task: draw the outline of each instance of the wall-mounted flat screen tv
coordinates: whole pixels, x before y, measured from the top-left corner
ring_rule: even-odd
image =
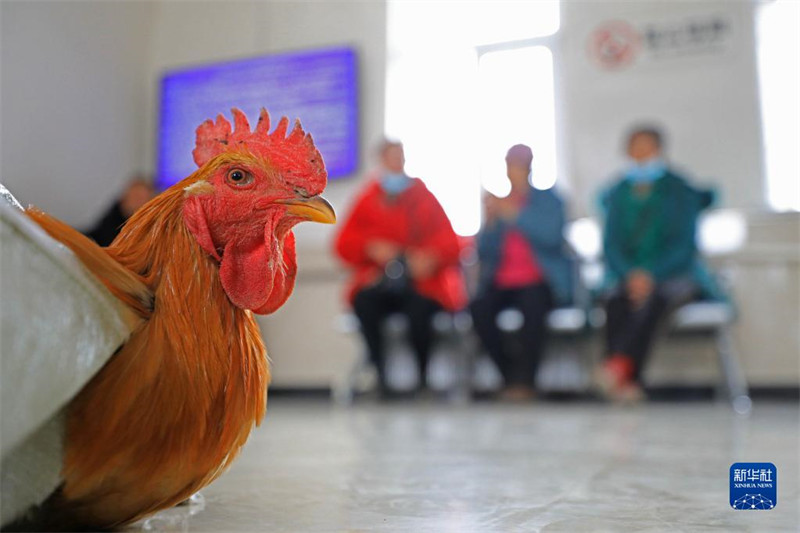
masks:
[[[237,107],[245,113],[254,128],[261,106],[270,112],[273,129],[281,116],[286,115],[292,123],[298,117],[307,132],[311,133],[324,159],[330,180],[354,173],[358,163],[358,128],[357,57],[353,48],[341,47],[264,56],[167,71],[162,78],[160,88],[160,105],[157,186],[163,189],[188,176],[197,169],[192,157],[196,128],[204,121],[222,112],[231,122],[230,108]]]

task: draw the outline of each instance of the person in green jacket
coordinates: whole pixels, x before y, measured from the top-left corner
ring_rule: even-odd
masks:
[[[713,192],[696,189],[666,164],[663,158],[663,135],[656,127],[640,127],[632,130],[628,137],[627,149],[631,162],[624,174],[604,194],[601,201],[605,214],[603,239],[608,291],[606,302],[606,358],[597,378],[601,389],[611,400],[636,401],[644,397],[641,385],[645,362],[660,320],[669,310],[698,297],[717,297],[716,291],[701,264],[695,244],[696,223],[700,212],[713,202]]]

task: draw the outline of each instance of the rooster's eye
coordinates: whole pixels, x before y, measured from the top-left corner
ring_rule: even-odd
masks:
[[[244,186],[248,185],[253,182],[253,176],[249,173],[241,169],[236,168],[231,170],[227,174],[226,179],[229,184],[236,186]]]

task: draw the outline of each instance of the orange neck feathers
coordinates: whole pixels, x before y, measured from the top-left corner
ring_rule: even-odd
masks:
[[[68,417],[63,496],[81,521],[101,528],[127,523],[153,511],[176,504],[213,480],[227,468],[246,440],[254,424],[258,424],[265,413],[269,372],[265,349],[251,312],[232,306],[219,280],[219,264],[198,245],[182,219],[183,188],[199,180],[201,170],[147,204],[129,220],[106,253],[141,278],[154,295],[152,313],[94,379],[85,387],[71,405]],[[121,493],[136,495],[122,501],[114,495]]]

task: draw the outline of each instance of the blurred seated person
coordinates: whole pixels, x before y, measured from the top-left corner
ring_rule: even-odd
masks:
[[[459,243],[450,222],[438,201],[419,178],[410,178],[404,171],[405,160],[403,146],[398,142],[385,141],[379,148],[380,167],[372,176],[356,200],[335,241],[335,251],[353,272],[348,298],[361,325],[361,331],[377,373],[379,390],[384,395],[389,394],[385,361],[385,343],[382,327],[387,317],[394,313],[402,313],[408,317],[410,341],[418,361],[420,389],[427,388],[427,365],[433,340],[432,317],[439,310],[455,311],[465,304],[465,289],[459,265]]]
[[[480,270],[477,292],[471,304],[474,326],[481,341],[500,371],[505,385],[500,398],[515,401],[523,401],[534,397],[535,378],[547,337],[546,318],[553,306],[569,303],[572,291],[571,260],[566,254],[563,233],[565,217],[563,203],[552,189],[539,190],[532,187],[530,180],[533,155],[530,147],[519,144],[511,147],[506,154],[507,175],[511,185],[511,192],[506,198],[499,198],[490,194],[485,197],[485,214],[483,226],[477,236],[477,247]],[[524,323],[520,333],[525,352],[515,355],[508,352],[496,321],[498,313],[509,307],[516,307],[524,315]]]
[[[92,228],[84,233],[91,238],[101,246],[109,246],[119,233],[122,225],[142,206],[155,196],[155,192],[151,182],[140,176],[130,181],[121,195],[108,209]]]
[[[642,377],[646,360],[660,319],[670,310],[703,294],[714,294],[718,292],[699,260],[695,242],[696,223],[700,212],[713,202],[713,192],[698,190],[667,164],[663,155],[663,134],[653,126],[633,128],[627,138],[628,168],[603,195],[602,204],[605,214],[605,224],[603,238],[608,290],[606,304],[606,359],[598,377],[601,390],[611,399],[622,401],[637,401],[643,399]]]

